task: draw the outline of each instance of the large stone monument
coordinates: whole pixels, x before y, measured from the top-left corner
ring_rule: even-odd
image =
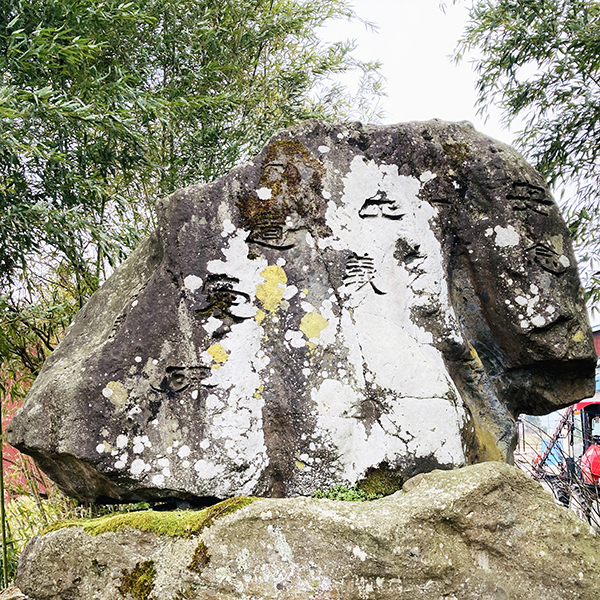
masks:
[[[596,359],[569,234],[544,181],[513,149],[477,133],[470,124],[435,121],[382,127],[309,122],[273,137],[258,157],[210,185],[189,187],[158,203],[158,229],[82,308],[59,348],[50,357],[9,430],[9,442],[30,455],[67,493],[86,501],[180,498],[224,498],[241,494],[280,496],[306,495],[334,484],[388,480],[396,487],[416,473],[492,460],[511,461],[516,438],[515,420],[519,413],[543,414],[593,394]]]

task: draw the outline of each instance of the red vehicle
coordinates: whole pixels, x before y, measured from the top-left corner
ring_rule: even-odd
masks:
[[[573,411],[575,428],[576,419],[579,412],[581,420],[581,424],[583,451],[580,460],[580,467],[584,483],[597,486],[600,478],[600,403],[592,401],[584,401],[575,405]],[[575,437],[575,429],[572,436]]]
[[[590,523],[600,526],[600,506],[599,502],[600,480],[600,401],[592,399],[580,402],[566,409],[550,440],[543,442],[544,450],[533,462],[531,473],[535,479],[549,487],[559,501],[577,512]]]

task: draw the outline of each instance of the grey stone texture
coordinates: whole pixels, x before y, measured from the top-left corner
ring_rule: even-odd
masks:
[[[188,187],[157,203],[158,228],[83,307],[59,347],[49,358],[24,404],[7,429],[10,443],[30,455],[69,494],[83,501],[224,498],[236,495],[284,496],[307,495],[337,483],[366,485],[386,478],[397,486],[417,473],[491,460],[511,461],[516,438],[515,419],[520,413],[543,414],[593,394],[596,356],[568,231],[544,181],[515,150],[476,132],[470,124],[435,121],[388,126],[332,125],[312,121],[276,135],[256,158],[209,185]]]
[[[596,600],[600,595],[600,539],[573,513],[555,503],[550,494],[516,468],[496,461],[449,471],[436,471],[423,475],[417,484],[378,501],[360,503],[302,498],[284,499],[263,499],[218,520],[196,538],[171,538],[129,529],[94,536],[84,533],[81,527],[72,527],[34,538],[25,549],[20,562],[17,583],[31,600],[173,600],[177,599],[252,600],[413,600],[418,597],[424,600]],[[144,587],[140,586],[134,586],[145,575]]]

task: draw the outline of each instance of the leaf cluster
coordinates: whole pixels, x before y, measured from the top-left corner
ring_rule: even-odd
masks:
[[[76,267],[92,245],[99,259],[94,277],[102,277],[105,260],[113,268],[139,239],[139,230],[149,227],[148,200],[192,182],[210,181],[228,170],[243,157],[257,150],[274,131],[311,116],[331,117],[343,109],[339,89],[332,85],[317,100],[309,93],[326,82],[330,75],[357,67],[371,73],[375,67],[352,59],[352,43],[322,44],[316,30],[329,19],[354,16],[346,0],[137,0],[129,2],[84,0],[0,0],[0,277],[10,282],[15,272],[27,270],[26,261],[31,254],[55,248]]]
[[[319,490],[314,492],[313,497],[319,499],[326,499],[344,501],[352,501],[359,502],[375,500],[384,497],[380,494],[369,494],[355,486],[349,487],[339,484],[338,484],[325,491]]]

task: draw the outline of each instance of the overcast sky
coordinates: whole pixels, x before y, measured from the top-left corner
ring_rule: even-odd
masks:
[[[382,122],[390,123],[437,118],[453,121],[468,120],[480,131],[510,144],[513,135],[500,125],[498,116],[493,115],[486,122],[476,114],[474,84],[476,79],[468,61],[457,65],[450,58],[467,20],[467,12],[463,5],[448,6],[445,12],[441,11],[439,0],[354,0],[353,5],[358,15],[378,26],[378,32],[369,31],[361,24],[338,21],[325,30],[324,37],[329,41],[344,39],[356,39],[359,44],[355,54],[359,59],[368,60],[379,59],[383,64],[382,71],[386,79],[387,98],[382,99],[387,114]]]

